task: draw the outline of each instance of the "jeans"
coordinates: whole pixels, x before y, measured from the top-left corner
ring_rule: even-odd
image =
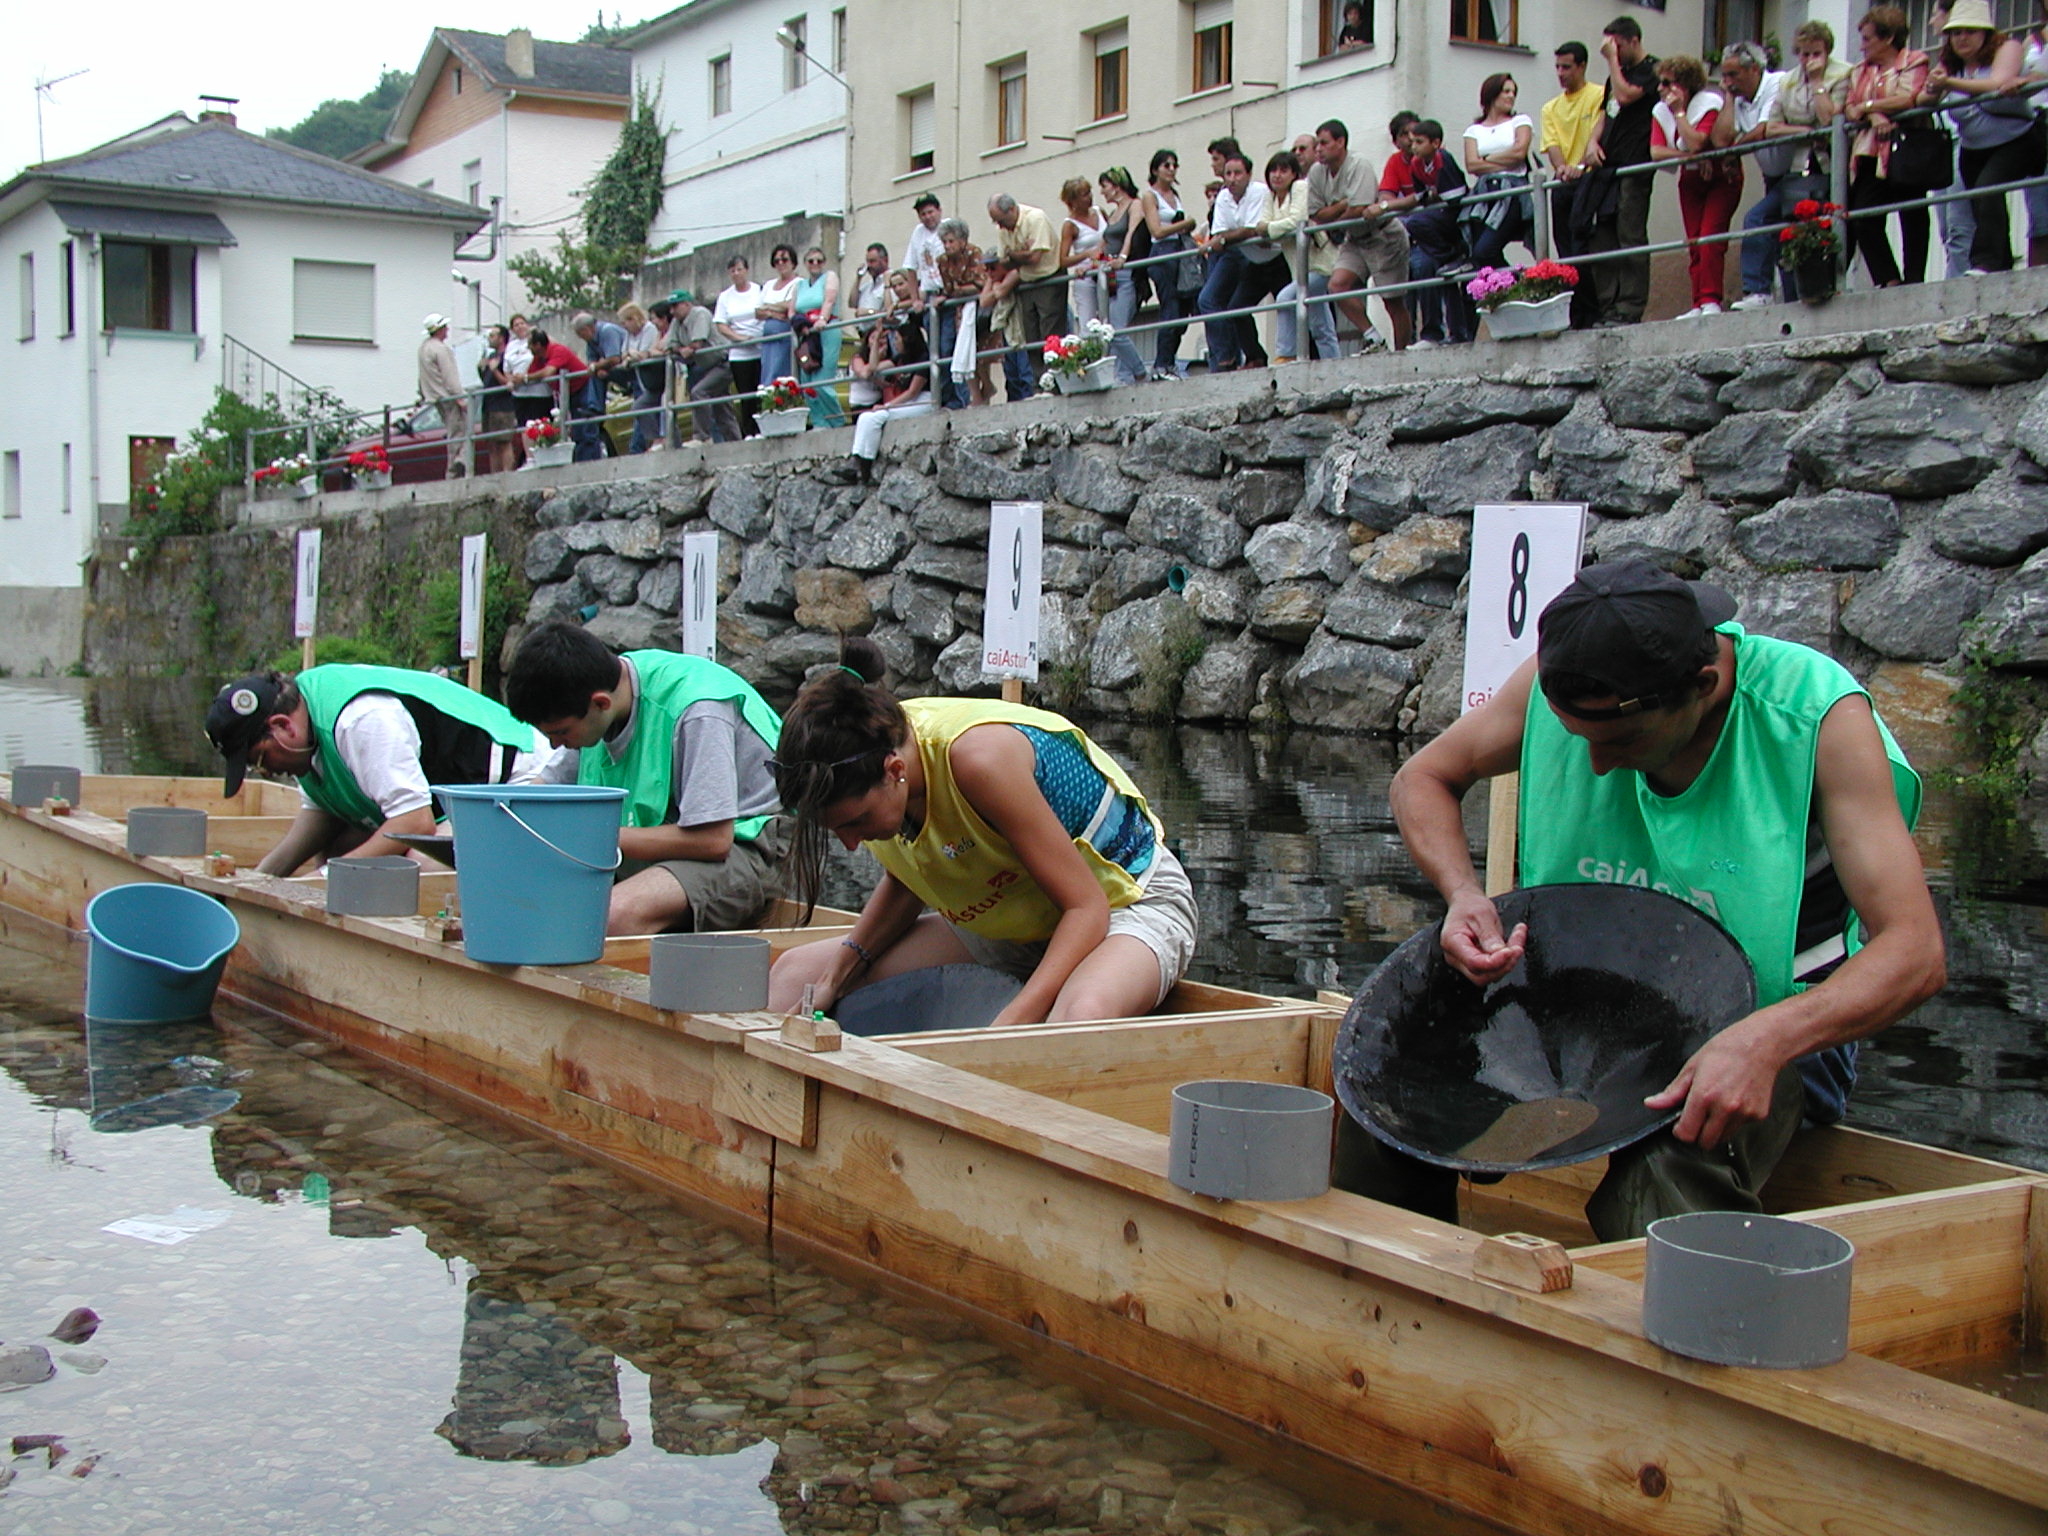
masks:
[[[953,379],[951,361],[958,340],[959,319],[964,306],[958,303],[942,301],[936,296],[930,296],[931,311],[936,317],[937,340],[933,350],[940,363],[940,404],[947,409],[962,409],[970,403],[966,385]]]
[[[1775,270],[1787,303],[1797,297],[1792,273],[1776,268],[1779,235],[1775,232],[1764,234],[1746,234],[1741,246],[1742,293],[1769,295],[1773,287],[1772,275]],[[1780,194],[1786,177],[1765,177],[1761,195],[1744,217],[1744,230],[1756,230],[1766,225],[1784,222],[1787,214]]]
[[[778,378],[793,377],[793,342],[790,323],[785,319],[771,318],[763,321],[759,361],[761,381],[771,383]]]
[[[1163,264],[1156,271],[1154,286],[1159,305],[1159,317],[1162,327],[1156,334],[1154,368],[1156,372],[1178,375],[1177,357],[1186,329],[1185,324],[1174,324],[1190,312],[1190,301],[1171,286],[1174,274],[1173,265]]]
[[[569,435],[574,447],[572,454],[572,462],[590,462],[606,457],[609,447],[604,437],[601,423],[605,405],[605,386],[600,383],[587,385],[572,396]]]
[[[664,408],[656,414],[638,414],[664,405],[665,369],[662,384],[651,384],[643,377],[635,376],[638,386],[632,398],[632,407],[635,413],[629,453],[638,455],[645,452],[652,442],[667,443],[669,432],[669,413]]]
[[[1959,201],[1937,203],[1934,210],[1944,256],[1944,275],[1949,278],[1962,277],[1975,263],[1972,256],[1977,224],[1973,200]],[[1966,189],[1966,181],[1960,171],[1944,192],[1958,193]]]
[[[1432,342],[1466,343],[1473,340],[1476,333],[1476,317],[1456,280],[1438,286],[1411,290],[1407,296],[1414,309],[1418,336]],[[1435,277],[1440,269],[1439,261],[1421,246],[1411,244],[1409,254],[1409,277],[1412,282]]]
[[[1280,290],[1278,301],[1283,307],[1276,312],[1275,341],[1278,354],[1299,360],[1304,355],[1297,344],[1299,340],[1295,306],[1300,296],[1296,283],[1290,282]],[[1307,326],[1317,357],[1327,360],[1339,356],[1334,307],[1327,303],[1310,303],[1307,307]],[[1307,274],[1308,296],[1312,299],[1327,295],[1329,288],[1329,274],[1312,271]]]
[[[1138,307],[1138,286],[1134,275],[1126,272],[1113,275],[1115,286],[1110,296],[1109,320],[1117,335],[1111,340],[1110,351],[1116,362],[1117,381],[1121,384],[1134,383],[1147,377],[1146,367],[1132,339],[1123,333],[1134,323]]]
[[[1195,302],[1198,313],[1207,316],[1236,307],[1238,291],[1251,277],[1253,266],[1238,247],[1232,245],[1211,256],[1207,279]],[[1226,371],[1237,367],[1241,361],[1237,318],[1204,321],[1210,372]]]
[[[1035,358],[1033,348],[1011,348],[1002,354],[1002,370],[1004,375],[1006,396],[1011,403],[1031,398],[1038,392],[1034,367]]]

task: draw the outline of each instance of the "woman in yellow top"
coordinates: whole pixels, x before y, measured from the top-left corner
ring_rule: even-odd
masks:
[[[938,965],[973,962],[1010,972],[1024,984],[993,1024],[1120,1017],[1150,1013],[1183,974],[1193,953],[1197,915],[1191,884],[1141,793],[1118,764],[1064,717],[1023,706],[971,699],[894,699],[882,686],[884,659],[871,640],[848,639],[840,666],[808,683],[786,714],[775,769],[785,805],[799,825],[792,857],[799,900],[815,901],[829,839],[871,851],[885,870],[848,938],[804,945],[780,956],[771,975],[770,1009],[791,1010],[809,985],[819,1008],[870,982]]]

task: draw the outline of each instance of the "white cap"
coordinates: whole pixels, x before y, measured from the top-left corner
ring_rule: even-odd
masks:
[[[424,331],[429,334],[448,327],[449,321],[444,317],[438,314],[431,314],[424,318],[423,325]]]

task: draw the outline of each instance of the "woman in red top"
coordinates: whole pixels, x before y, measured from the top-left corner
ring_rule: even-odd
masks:
[[[1652,109],[1651,159],[1680,161],[1677,189],[1689,253],[1688,263],[1693,307],[1679,318],[1692,318],[1723,313],[1727,241],[1701,242],[1728,232],[1743,188],[1742,161],[1733,156],[1702,160],[1690,158],[1711,146],[1712,132],[1726,101],[1719,92],[1708,88],[1704,63],[1689,55],[1663,57],[1657,64],[1658,103]]]
[[[1930,237],[1930,215],[1924,201],[1898,211],[1903,243],[1904,272],[1895,260],[1881,217],[1855,217],[1853,211],[1923,197],[1923,190],[1899,188],[1890,181],[1892,114],[1912,106],[1925,88],[1931,62],[1925,53],[1905,48],[1910,26],[1905,12],[1892,4],[1872,8],[1858,24],[1864,62],[1852,73],[1845,112],[1853,133],[1849,236],[1862,256],[1873,285],[1885,287],[1924,280]]]

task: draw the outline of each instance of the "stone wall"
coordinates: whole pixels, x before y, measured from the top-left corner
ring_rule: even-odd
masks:
[[[1593,511],[1589,559],[1636,554],[1731,587],[1752,627],[1826,647],[1868,679],[1889,713],[1945,717],[1966,644],[2024,670],[2048,667],[2048,272],[1921,291],[1850,295],[1817,312],[1791,307],[1607,333],[1295,367],[891,424],[878,486],[858,482],[842,431],[516,476],[490,511],[533,585],[530,617],[596,607],[592,627],[618,646],[675,643],[681,534],[706,527],[722,531],[720,657],[781,698],[850,631],[874,635],[906,691],[976,689],[989,500],[1027,498],[1045,502],[1043,699],[1094,714],[1146,713],[1372,732],[1432,732],[1454,715],[1462,657],[1461,593],[1474,503],[1530,498],[1586,501]],[[376,537],[420,537],[433,522],[437,487],[421,488],[408,534],[387,520]],[[355,498],[328,498],[330,520],[367,517]],[[458,498],[452,522],[484,510]]]

